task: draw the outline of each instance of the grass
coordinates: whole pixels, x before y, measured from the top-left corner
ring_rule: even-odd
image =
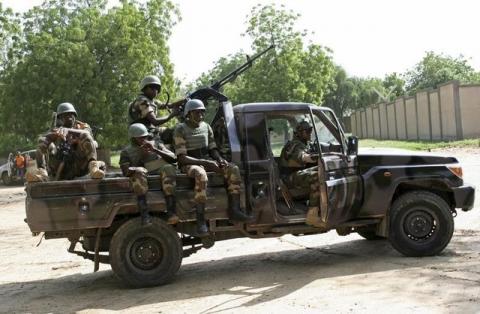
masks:
[[[469,139],[458,141],[403,141],[385,140],[363,139],[359,139],[359,147],[391,148],[395,148],[411,150],[427,150],[447,148],[451,148],[480,147],[480,139]]]
[[[112,151],[111,154],[111,166],[116,168],[120,168],[119,167],[120,151]]]

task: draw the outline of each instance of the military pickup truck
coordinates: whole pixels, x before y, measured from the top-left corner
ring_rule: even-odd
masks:
[[[193,180],[179,173],[177,177],[177,213],[181,221],[175,225],[167,225],[163,218],[166,207],[158,176],[150,176],[148,197],[154,223],[145,227],[141,225],[136,199],[127,180],[118,173],[110,173],[101,181],[87,179],[27,184],[26,221],[34,236],[43,232],[46,239],[66,238],[71,242],[68,251],[94,261],[94,270],[98,270],[99,263],[109,263],[117,276],[132,288],[159,285],[172,280],[183,259],[202,248],[209,248],[217,241],[246,237],[254,239],[292,234],[296,236],[319,234],[334,230],[341,236],[357,233],[368,240],[387,239],[397,251],[407,256],[425,256],[439,254],[448,244],[452,236],[457,208],[467,212],[473,208],[475,189],[462,181],[462,169],[456,158],[413,152],[358,152],[357,137],[346,137],[340,123],[330,109],[307,103],[252,103],[233,106],[228,99],[219,97],[217,113],[211,122],[219,149],[224,157],[240,167],[243,180],[241,197],[244,209],[255,218],[249,223],[230,223],[227,213],[227,198],[223,177],[213,173],[209,174],[206,213],[210,235],[199,238],[195,226],[195,214],[192,209],[193,191]],[[318,151],[318,173],[320,180],[320,209],[327,223],[320,228],[305,224],[308,195],[284,186],[277,162],[284,143],[291,138],[296,125],[305,119],[313,126],[312,149]]]

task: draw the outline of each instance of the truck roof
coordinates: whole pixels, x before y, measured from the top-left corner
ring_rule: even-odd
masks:
[[[252,103],[240,104],[233,107],[234,112],[254,112],[259,111],[263,112],[267,111],[271,111],[302,110],[307,110],[311,107],[319,108],[318,106],[311,104],[307,103],[289,102],[266,102],[262,103]]]

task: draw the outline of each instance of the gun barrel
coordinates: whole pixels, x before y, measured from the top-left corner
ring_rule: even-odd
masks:
[[[212,83],[211,88],[218,91],[219,89],[227,83],[232,81],[236,79],[236,77],[242,73],[247,69],[252,66],[253,62],[260,57],[275,47],[273,44],[267,48],[251,58],[247,58],[247,61],[243,64],[231,72],[221,79],[217,81],[213,84]]]

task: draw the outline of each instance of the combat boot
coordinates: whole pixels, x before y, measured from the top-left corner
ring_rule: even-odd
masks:
[[[97,161],[93,160],[89,162],[88,166],[89,170],[89,174],[92,179],[100,179],[104,178],[105,174],[104,170],[103,170],[100,168],[104,166],[104,163],[100,161]]]
[[[140,212],[141,218],[141,224],[144,225],[148,225],[152,223],[152,217],[150,216],[148,207],[145,196],[141,197],[140,196],[137,200],[137,204]]]
[[[240,201],[240,195],[238,194],[228,194],[228,203],[229,201],[228,213],[229,219],[232,221],[244,222],[248,222],[253,220],[253,217],[246,214],[241,210]]]
[[[199,236],[204,236],[208,234],[208,230],[205,219],[205,203],[201,203],[196,205],[196,218],[197,232]]]
[[[175,196],[171,195],[167,195],[169,196],[165,196],[166,207],[167,211],[166,215],[168,224],[176,224],[179,222],[179,218],[176,214],[176,200]]]
[[[324,228],[326,227],[326,222],[322,221],[319,214],[320,210],[318,206],[314,206],[316,207],[309,207],[306,217],[306,224],[309,225],[317,227]]]
[[[44,182],[48,181],[48,174],[45,168],[39,168],[33,171],[27,171],[26,176],[26,180],[28,183],[39,182]]]

